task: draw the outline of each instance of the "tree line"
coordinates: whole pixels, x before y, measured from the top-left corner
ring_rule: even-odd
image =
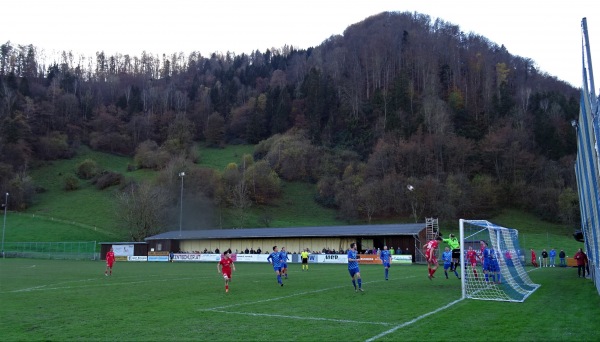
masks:
[[[111,153],[134,156],[135,167],[165,170],[176,162],[194,162],[193,145],[200,142],[219,148],[227,144],[256,144],[255,153],[244,161],[252,163],[255,177],[271,178],[264,189],[248,187],[248,164],[241,159],[218,175],[219,188],[238,188],[238,200],[220,200],[215,191],[201,187],[212,206],[243,206],[249,203],[262,204],[277,196],[277,179],[310,181],[318,186],[317,202],[338,209],[341,217],[348,220],[371,220],[400,216],[453,218],[486,216],[503,207],[519,207],[551,221],[577,222],[578,208],[573,167],[576,149],[575,133],[569,122],[579,114],[579,90],[538,70],[533,60],[511,54],[504,48],[475,33],[463,33],[458,26],[417,13],[384,12],[353,25],[314,48],[299,49],[289,46],[244,54],[227,53],[154,55],[144,52],[139,56],[97,53],[91,58],[65,51],[48,63],[31,44],[13,46],[10,42],[0,45],[0,186],[11,192],[11,207],[27,208],[37,188],[28,175],[31,168],[46,161],[72,157],[80,144]],[[406,192],[406,183],[416,186],[414,192]],[[172,173],[170,183],[178,178]]]

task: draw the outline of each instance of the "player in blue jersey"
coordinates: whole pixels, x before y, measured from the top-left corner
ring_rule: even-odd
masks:
[[[454,273],[459,280],[460,278],[456,270],[457,269],[453,267],[453,253],[450,249],[449,247],[445,247],[445,251],[442,254],[442,259],[444,262],[444,273],[447,280],[448,278],[448,269],[449,269],[454,272]]]
[[[493,250],[488,247],[487,243],[483,242],[484,246],[482,252],[482,256],[483,264],[482,266],[485,278],[485,281],[488,282],[491,274],[493,278],[492,282],[493,281],[495,281],[495,273],[491,270],[493,269],[492,262],[492,258]]]
[[[282,260],[281,258],[281,254],[279,251],[277,246],[273,246],[273,252],[267,257],[267,261],[272,265],[275,272],[277,276],[277,281],[280,286],[284,285],[282,281],[281,274],[281,264]]]
[[[492,277],[497,283],[501,283],[501,280],[500,275],[501,277],[499,262],[499,258],[501,257],[498,251],[491,249],[491,259],[490,270],[492,273]]]
[[[385,280],[388,280],[388,277],[389,269],[391,265],[391,256],[390,251],[389,251],[387,246],[384,246],[382,251],[380,253],[380,258],[384,267],[384,272]]]
[[[351,243],[350,248],[347,254],[348,262],[348,270],[352,280],[353,285],[355,289],[355,292],[363,292],[362,285],[362,281],[359,268],[358,261],[360,257],[357,254],[357,247],[356,243]],[[358,288],[356,287],[358,283]]]
[[[288,254],[285,247],[282,247],[281,250],[280,255],[281,253],[281,275],[285,277],[285,279],[288,279],[288,275],[287,270],[288,267],[287,262],[288,258]]]

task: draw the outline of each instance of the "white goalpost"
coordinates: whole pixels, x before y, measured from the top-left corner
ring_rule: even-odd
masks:
[[[460,219],[459,224],[460,232],[462,297],[473,299],[518,302],[522,302],[541,285],[532,282],[524,267],[524,255],[519,245],[518,230],[502,227],[485,220],[468,220]]]

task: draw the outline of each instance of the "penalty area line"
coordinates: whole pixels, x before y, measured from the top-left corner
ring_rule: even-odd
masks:
[[[299,296],[323,292],[333,290],[344,288],[352,288],[347,285],[341,285],[339,286],[331,287],[327,288],[291,294],[284,296],[269,298],[261,300],[250,302],[246,302],[210,308],[202,309],[198,309],[198,311],[215,311],[221,309],[225,309],[229,308],[242,306],[247,305],[251,305],[269,302],[274,301],[282,300]],[[377,280],[373,281],[363,282],[363,284],[367,284],[383,282],[383,280]],[[402,278],[403,279],[413,278],[415,276],[411,276]]]
[[[404,327],[408,326],[421,320],[431,315],[435,314],[452,306],[458,303],[464,299],[462,298],[450,303],[433,311],[429,312],[417,317],[410,321],[401,324],[394,327],[364,341],[367,342],[371,342],[383,337],[400,329]]]
[[[282,318],[300,320],[326,321],[331,322],[342,323],[365,324],[384,325],[386,326],[393,325],[392,323],[380,322],[361,321],[338,319],[334,319],[318,317],[312,317],[294,316],[273,314],[269,314],[249,312],[239,312],[222,310],[212,309],[199,309],[199,311],[212,312],[231,314],[260,317],[260,316]]]

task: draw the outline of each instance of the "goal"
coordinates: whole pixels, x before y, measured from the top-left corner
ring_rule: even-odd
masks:
[[[502,227],[485,220],[460,220],[459,222],[460,230],[461,254],[462,294],[463,298],[501,301],[522,302],[540,286],[532,282],[524,267],[524,255],[519,245],[518,230]]]

